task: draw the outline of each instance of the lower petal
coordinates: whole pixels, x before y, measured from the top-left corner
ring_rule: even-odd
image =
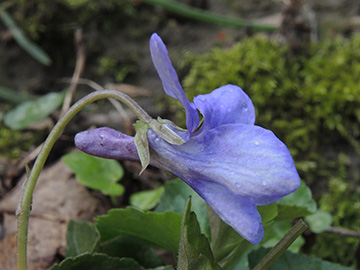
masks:
[[[239,196],[253,199],[256,205],[266,205],[279,200],[297,189],[300,183],[300,179],[289,151],[285,145],[270,131],[257,126],[249,125],[236,124],[232,125],[224,125],[210,130],[202,136],[195,136],[183,145],[178,146],[170,145],[157,138],[155,134],[148,133],[149,143],[158,156],[153,155],[153,164],[174,174],[183,179],[199,179],[218,183]]]
[[[250,242],[255,245],[259,243],[263,237],[264,231],[261,221],[261,217],[254,202],[249,198],[242,197],[229,191],[226,187],[217,183],[199,180],[187,181],[190,185],[212,208],[219,216],[222,220],[230,226],[243,237]]]

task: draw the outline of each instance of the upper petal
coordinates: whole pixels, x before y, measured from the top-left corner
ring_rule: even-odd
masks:
[[[155,67],[163,84],[164,90],[167,94],[179,100],[183,106],[185,110],[186,114],[186,123],[188,131],[191,133],[198,127],[199,117],[194,104],[189,102],[179,81],[177,74],[169,58],[167,49],[165,45],[159,36],[155,32],[151,37],[150,42],[150,46],[151,56]]]
[[[292,158],[286,146],[270,131],[257,126],[238,124],[229,124],[220,126],[207,132],[204,136],[196,136],[181,146],[172,146],[160,140],[154,141],[152,133],[148,133],[150,145],[163,159],[156,165],[173,173],[183,179],[201,179],[220,184],[239,196],[252,199],[257,206],[271,203],[296,190],[300,184],[300,180]],[[196,185],[196,181],[192,185]]]
[[[201,134],[215,127],[226,124],[248,124],[253,125],[255,121],[255,110],[252,101],[244,91],[240,87],[233,85],[226,85],[214,90],[214,91],[209,94],[196,96],[194,99],[194,103],[204,117],[204,122],[200,132]]]
[[[134,138],[113,129],[105,127],[84,131],[76,134],[75,139],[75,144],[77,148],[88,154],[100,157],[112,159],[123,160],[139,160],[136,147],[134,142]]]

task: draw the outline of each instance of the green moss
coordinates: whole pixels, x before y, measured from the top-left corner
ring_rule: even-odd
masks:
[[[18,140],[21,138],[21,132],[19,132],[13,131],[4,127],[0,127],[0,138],[1,136],[0,145],[0,149],[1,157],[5,156],[9,158],[10,159],[14,159],[18,158],[21,151],[19,147],[17,145]]]
[[[323,233],[318,235],[317,234],[316,243],[311,252],[314,257],[319,256],[325,260],[338,263],[345,266],[350,266],[354,265],[354,261],[355,251],[358,244],[358,239],[354,238],[350,238],[342,237],[333,233]]]
[[[114,82],[119,83],[123,82],[126,76],[137,71],[137,66],[135,62],[135,60],[133,64],[129,63],[124,65],[117,59],[113,57],[103,56],[98,59],[98,63],[97,75],[101,77],[102,76],[109,76],[113,77]],[[129,58],[127,62],[130,62]]]
[[[359,199],[360,195],[360,187],[358,186],[360,183],[358,174],[349,175],[347,165],[346,165],[348,157],[340,153],[338,163],[338,172],[330,178],[328,192],[321,197],[319,204],[320,209],[330,212],[333,216],[333,226],[338,227],[345,228],[357,231],[360,231],[360,203]],[[320,256],[327,260],[339,262],[344,265],[352,265],[355,257],[355,253],[358,243],[358,239],[349,237],[345,237],[330,233],[325,233],[318,235],[317,240],[312,249],[312,253],[316,256]]]
[[[39,144],[39,140],[37,137],[38,133],[34,134],[29,132],[17,131],[12,130],[6,127],[2,124],[0,124],[0,157],[6,157],[7,159],[14,160],[18,159],[22,154],[29,150],[31,146]],[[40,137],[42,138],[42,134]]]

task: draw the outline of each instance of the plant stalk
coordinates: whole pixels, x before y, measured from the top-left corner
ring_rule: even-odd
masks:
[[[308,227],[304,222],[304,221],[300,219],[285,235],[263,258],[262,259],[253,269],[254,270],[265,270],[270,268],[278,259],[288,248],[307,228]]]

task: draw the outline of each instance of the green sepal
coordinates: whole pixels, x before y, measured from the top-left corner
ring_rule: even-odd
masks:
[[[162,119],[162,118],[158,116],[157,119],[157,121],[161,124],[167,124],[173,127],[177,130],[180,131],[185,132],[189,131],[186,129],[184,129],[176,125],[175,123],[170,120],[166,119]]]
[[[163,124],[161,124],[158,120],[152,119],[149,124],[150,128],[158,135],[163,139],[169,143],[171,144],[180,145],[181,145],[186,142],[177,134],[167,126]]]
[[[139,175],[141,175],[145,169],[146,169],[150,162],[150,156],[149,145],[147,137],[147,131],[149,127],[150,126],[146,123],[142,121],[138,120],[134,125],[136,132],[134,140],[140,160],[142,166],[142,170],[140,171]]]

